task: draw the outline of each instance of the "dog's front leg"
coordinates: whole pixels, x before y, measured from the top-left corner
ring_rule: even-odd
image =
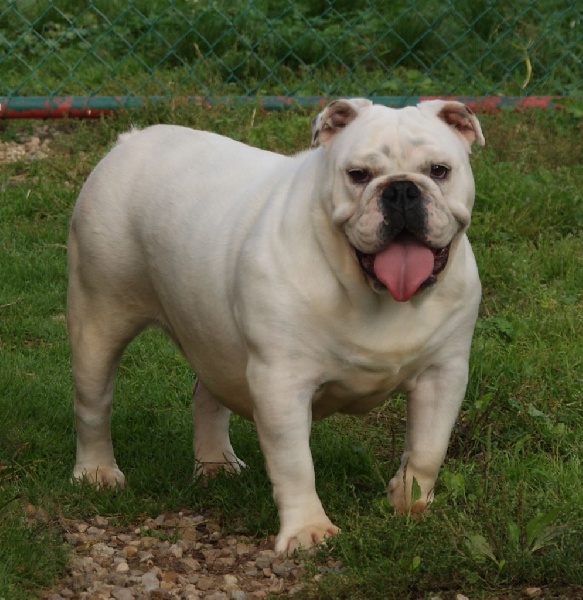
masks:
[[[389,483],[388,492],[394,506],[401,513],[419,513],[424,511],[432,501],[435,482],[440,468],[445,457],[450,436],[464,396],[468,377],[467,360],[459,360],[444,366],[435,366],[430,368],[417,379],[407,398],[407,427],[404,452],[402,456],[400,468]],[[417,497],[412,496],[413,480],[415,479],[419,487]]]
[[[311,400],[315,387],[293,375],[298,370],[294,367],[277,372],[271,367],[256,367],[250,368],[249,379],[254,400],[254,417],[280,520],[280,528],[275,547],[277,553],[291,554],[296,548],[308,548],[319,543],[327,536],[335,535],[339,530],[326,515],[315,489],[315,473],[309,444],[312,416]]]

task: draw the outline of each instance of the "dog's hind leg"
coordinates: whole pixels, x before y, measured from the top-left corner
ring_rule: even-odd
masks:
[[[195,471],[195,476],[205,476],[210,475],[218,469],[223,468],[233,472],[238,472],[247,465],[235,455],[230,441],[229,432],[229,423],[231,411],[222,405],[206,388],[198,379],[195,385],[193,393],[193,416]]]
[[[114,378],[117,365],[126,346],[146,324],[144,319],[130,315],[127,309],[119,306],[118,300],[94,288],[88,290],[82,282],[78,269],[70,269],[67,307],[67,321],[72,354],[72,369],[75,392],[74,414],[77,433],[77,455],[73,474],[75,479],[85,479],[99,485],[112,486],[124,486],[124,476],[116,463],[113,452],[110,423]]]

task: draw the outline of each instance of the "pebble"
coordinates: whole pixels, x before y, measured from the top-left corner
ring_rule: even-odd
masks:
[[[198,580],[197,585],[198,589],[203,590],[201,591],[206,591],[210,589],[215,585],[213,579],[209,577],[203,576],[201,576]]]
[[[107,527],[109,524],[109,520],[102,516],[98,515],[93,519],[93,523],[98,527]]]
[[[134,557],[137,556],[138,552],[138,548],[136,546],[132,545],[126,545],[122,550],[122,555],[129,559]]]
[[[128,588],[114,588],[111,592],[111,596],[116,600],[133,600],[134,594],[132,590]]]
[[[267,568],[272,564],[272,560],[270,558],[261,556],[256,559],[255,563],[258,568],[262,569]]]
[[[149,572],[144,574],[141,578],[141,583],[145,591],[152,591],[158,589],[160,586],[160,582],[156,574],[152,572]]]
[[[275,562],[272,566],[272,570],[277,576],[284,577],[290,573],[297,566],[295,562],[290,560],[287,560],[279,564]]]
[[[201,568],[200,562],[191,557],[186,557],[181,559],[181,562],[187,570],[188,571],[199,571]]]
[[[115,549],[109,546],[104,543],[97,543],[92,546],[92,556],[110,556],[115,553]]]

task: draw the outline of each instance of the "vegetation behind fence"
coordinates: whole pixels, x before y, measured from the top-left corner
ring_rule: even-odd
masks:
[[[354,94],[362,95],[566,95],[581,89],[581,4],[576,0],[392,0],[131,0],[51,0],[9,0],[0,6],[0,96],[107,95],[281,95],[292,96]]]

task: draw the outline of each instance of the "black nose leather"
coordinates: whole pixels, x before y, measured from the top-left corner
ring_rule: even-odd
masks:
[[[407,209],[412,204],[416,202],[421,195],[419,188],[413,182],[406,180],[400,180],[392,182],[382,190],[382,202],[386,209],[391,210],[399,209],[403,211]]]

